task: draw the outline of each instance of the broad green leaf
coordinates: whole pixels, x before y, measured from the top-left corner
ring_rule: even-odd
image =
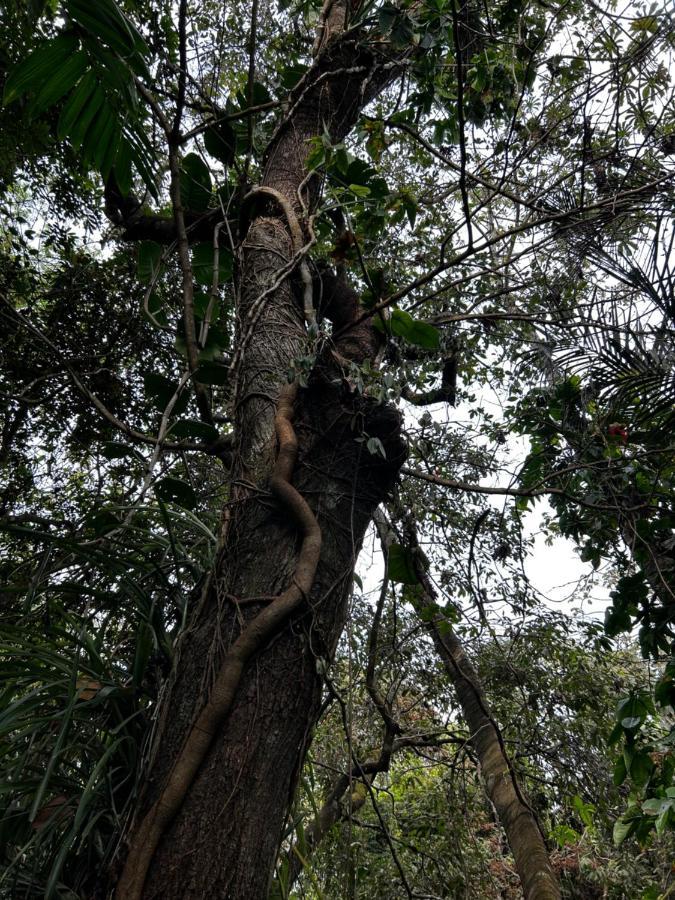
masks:
[[[86,71],[87,65],[87,57],[83,50],[79,50],[71,56],[67,60],[45,83],[29,107],[30,111],[33,115],[38,115],[61,99],[65,94],[73,88]]]
[[[393,544],[389,547],[387,570],[389,578],[394,582],[406,584],[418,584],[418,579],[416,573],[411,551],[399,544]]]
[[[433,326],[419,320],[413,320],[412,327],[408,330],[407,339],[409,342],[426,349],[438,349],[440,345],[440,332]]]
[[[643,722],[650,713],[654,714],[654,708],[653,701],[650,695],[643,691],[634,694],[619,701],[616,711],[616,718],[624,729],[629,730],[634,729]]]
[[[168,476],[156,483],[154,487],[155,492],[160,499],[165,502],[174,502],[187,509],[194,509],[197,501],[195,493],[190,484],[182,480]]]
[[[165,376],[158,373],[146,373],[144,376],[144,384],[146,392],[151,399],[156,408],[163,412],[171,399],[174,395],[177,389],[177,383]],[[189,398],[189,393],[187,389],[184,389],[173,407],[173,414],[178,415],[184,411],[187,405]]]
[[[580,835],[569,825],[563,823],[556,826],[552,831],[552,836],[560,848],[574,845],[579,841]]]
[[[105,94],[101,86],[97,84],[79,116],[74,123],[69,134],[71,144],[76,151],[83,145],[89,127],[101,108],[106,102]]]
[[[613,841],[616,847],[621,845],[625,839],[629,836],[636,826],[636,820],[634,819],[628,822],[624,822],[622,819],[618,819],[615,823],[613,829]]]
[[[220,386],[227,384],[229,375],[229,367],[225,365],[209,362],[203,362],[198,368],[196,374],[197,379],[203,384]]]
[[[669,802],[665,804],[656,819],[655,826],[657,834],[662,835],[668,825],[673,819],[673,805]]]
[[[120,520],[115,512],[107,508],[103,507],[91,518],[91,525],[96,535],[100,537],[119,527],[120,525]]]
[[[642,804],[642,809],[645,814],[653,816],[658,815],[664,802],[661,798],[652,798],[645,800]]]
[[[166,327],[168,324],[168,315],[161,298],[153,291],[147,299],[147,311],[145,301],[141,301],[141,313],[145,319],[151,323],[155,327]]]
[[[193,300],[195,319],[205,320],[210,305],[212,308],[212,322],[217,316],[219,304],[216,297],[216,302],[212,304],[212,299],[209,292],[200,290],[195,292]]]
[[[283,69],[280,76],[280,82],[283,87],[289,90],[296,86],[299,81],[306,73],[309,67],[306,65],[298,63],[292,63]]]
[[[93,72],[89,71],[83,77],[62,108],[57,125],[57,137],[61,140],[65,139],[70,133],[74,124],[79,118],[84,108],[98,84],[96,77]]]
[[[273,99],[265,85],[256,81],[253,85],[251,101],[251,105],[256,106],[264,104],[269,102]],[[237,95],[237,101],[241,110],[248,108],[249,104],[248,96],[241,90]]]
[[[583,824],[587,827],[591,826],[593,822],[593,815],[596,811],[596,807],[592,804],[584,802],[580,796],[575,795],[572,802],[575,810],[576,810]]]
[[[234,130],[228,122],[222,121],[208,128],[204,134],[204,142],[206,149],[209,154],[223,163],[227,166],[231,165],[234,159],[236,147],[236,136]]]
[[[615,764],[613,772],[613,781],[614,785],[619,786],[624,782],[627,776],[627,770],[624,758],[622,753],[618,758]]]
[[[189,153],[182,161],[182,171],[180,189],[181,200],[185,209],[200,212],[205,211],[208,207],[211,198],[212,184],[209,169],[200,157],[194,153]]]
[[[142,57],[149,52],[144,40],[137,30],[112,0],[97,0],[94,4],[88,0],[68,0],[67,7],[70,16],[88,32],[101,40],[136,68],[142,63]],[[141,69],[142,75],[147,73]]]
[[[195,244],[192,250],[193,274],[197,283],[204,285],[211,285],[213,277],[214,257],[214,252],[212,244],[208,242]],[[230,250],[220,246],[218,256],[218,283],[224,283],[232,277],[233,267],[233,258]]]
[[[161,245],[153,241],[143,241],[138,245],[137,256],[137,273],[139,280],[146,283],[150,283],[157,272],[159,268],[162,255],[162,249]]]
[[[115,153],[119,136],[115,114],[111,110],[109,106],[104,105],[94,119],[86,135],[83,147],[84,156],[90,160],[95,169],[103,171],[104,158],[109,160],[108,170]],[[109,172],[103,172],[104,176]]]
[[[366,186],[362,185],[354,184],[349,184],[349,190],[353,193],[358,197],[363,198],[370,196],[370,188]]]
[[[605,617],[604,626],[606,634],[610,637],[614,637],[623,632],[630,631],[632,626],[632,621],[630,613],[627,609],[610,606],[605,610]]]
[[[641,721],[639,717],[627,717],[622,719],[620,724],[623,728],[627,730],[631,730],[635,728],[639,725]]]
[[[389,322],[392,333],[403,338],[409,342],[427,349],[438,349],[440,344],[440,335],[437,329],[433,326],[418,320],[413,319],[410,314],[400,309],[394,309]]]
[[[191,438],[209,441],[214,441],[218,439],[219,435],[218,430],[213,426],[199,420],[191,419],[187,419],[178,422],[173,425],[171,429],[171,435],[174,437]]]
[[[123,196],[127,196],[131,190],[132,184],[132,171],[131,167],[132,157],[132,150],[126,137],[121,134],[113,169],[115,180],[120,191]]]
[[[101,449],[102,455],[108,459],[120,459],[135,454],[135,449],[128,445],[118,442],[106,442]]]
[[[17,99],[27,91],[41,88],[54,77],[54,73],[59,71],[68,61],[75,52],[78,45],[77,37],[70,33],[61,35],[40,46],[24,60],[11,70],[6,82],[3,95],[3,104],[7,105]]]
[[[654,769],[654,765],[648,753],[642,750],[641,752],[635,753],[631,761],[630,768],[630,777],[636,787],[642,788],[648,781]]]

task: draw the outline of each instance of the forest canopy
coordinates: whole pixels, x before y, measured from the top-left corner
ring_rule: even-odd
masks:
[[[675,892],[675,221],[674,17],[669,3],[565,0],[231,0],[6,0],[0,17],[0,897],[277,900],[284,898],[665,898]],[[552,582],[564,586],[551,598],[532,574],[545,541]]]

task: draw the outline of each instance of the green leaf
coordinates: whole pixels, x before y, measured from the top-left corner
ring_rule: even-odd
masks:
[[[440,348],[440,332],[433,326],[419,320],[413,320],[413,325],[407,335],[407,341],[423,348],[432,350]]]
[[[579,841],[580,835],[572,828],[566,824],[558,824],[552,831],[552,836],[560,848],[574,845]]]
[[[141,313],[146,320],[154,327],[166,327],[168,324],[168,316],[161,299],[155,292],[152,292],[147,301],[147,311],[145,302],[141,302]]]
[[[635,728],[639,725],[641,721],[640,717],[634,716],[636,717],[627,717],[621,720],[621,727],[627,730],[631,730]]]
[[[656,819],[655,825],[657,834],[662,835],[672,818],[672,814],[673,808],[671,803],[666,803],[663,807]]]
[[[631,730],[637,728],[646,718],[649,714],[653,714],[655,710],[651,696],[642,690],[633,694],[619,701],[616,711],[616,718],[625,730]]]
[[[392,544],[389,549],[388,554],[387,572],[390,579],[395,582],[406,584],[417,584],[418,580],[411,551],[399,544]]]
[[[656,684],[654,691],[654,696],[656,701],[662,708],[675,707],[675,680],[671,671],[667,670],[664,675]]]
[[[379,11],[378,18],[378,29],[382,35],[386,35],[391,30],[399,12],[396,7],[389,3],[385,3]]]
[[[197,370],[196,375],[197,380],[203,384],[212,385],[227,385],[229,374],[229,367],[221,364],[205,362],[201,364]]]
[[[97,83],[83,110],[79,116],[75,121],[69,133],[70,141],[74,149],[77,150],[82,146],[91,123],[98,113],[99,109],[106,103],[106,99],[105,94],[101,85]]]
[[[615,823],[613,829],[613,841],[615,846],[620,846],[623,842],[631,833],[635,828],[637,823],[635,819],[626,823],[622,819],[618,819]]]
[[[132,673],[133,683],[137,688],[141,685],[147,666],[149,659],[154,648],[154,639],[153,630],[147,621],[142,620],[139,625],[136,637],[136,645]]]
[[[111,442],[105,442],[101,449],[102,455],[108,459],[119,459],[136,454],[134,448],[120,442]]]
[[[137,273],[139,280],[145,283],[150,283],[159,268],[162,255],[162,249],[161,245],[153,241],[143,241],[138,245],[137,258]]]
[[[97,161],[97,166],[104,181],[107,179],[113,167],[117,153],[117,149],[122,137],[117,117],[113,117],[112,121],[111,132],[108,140],[100,157]]]
[[[305,75],[309,68],[307,65],[296,63],[291,63],[282,70],[280,77],[280,84],[289,91],[297,85],[301,78]]]
[[[57,127],[57,136],[59,140],[65,139],[70,133],[74,125],[98,84],[96,77],[93,72],[89,71],[83,77],[62,108]]]
[[[88,32],[101,40],[121,56],[137,67],[142,65],[142,57],[149,52],[147,45],[138,31],[112,0],[96,0],[95,4],[87,0],[68,0],[67,7],[69,15]],[[142,67],[139,74],[146,74]]]
[[[45,83],[29,107],[30,111],[33,115],[38,115],[53,105],[75,86],[87,69],[87,57],[83,50],[79,50],[70,57],[66,61]]]
[[[152,149],[149,145],[145,136],[142,132],[134,130],[130,128],[125,128],[123,134],[129,145],[131,152],[131,158],[135,167],[149,192],[155,200],[159,201],[159,195],[152,170],[152,166],[155,161],[154,155]]]
[[[349,184],[349,190],[353,193],[358,197],[364,198],[370,196],[370,188],[366,186],[354,184]]]
[[[157,496],[164,502],[173,502],[182,507],[188,509],[193,509],[196,505],[197,501],[195,493],[190,484],[184,481],[169,476],[164,478],[155,484],[154,489]]]
[[[251,106],[256,106],[268,103],[273,99],[265,85],[256,81],[252,86]],[[237,95],[237,100],[240,109],[247,109],[249,105],[248,96],[241,90]]]
[[[401,309],[394,309],[390,321],[391,333],[403,338],[409,342],[427,349],[438,349],[440,345],[440,333],[435,327],[419,320],[414,320],[410,314]]]
[[[172,380],[163,375],[156,373],[146,373],[143,380],[146,392],[152,400],[154,406],[158,409],[163,412],[169,401],[173,396],[177,389],[177,384]],[[184,389],[173,408],[173,414],[178,415],[184,411],[188,404],[189,396],[187,389]]]
[[[120,526],[120,520],[116,514],[110,509],[103,507],[91,518],[91,525],[97,537],[102,536],[114,530]]]
[[[231,166],[235,156],[236,144],[236,136],[234,131],[228,122],[222,121],[208,128],[204,134],[204,142],[206,150],[209,154],[223,163],[227,166]]]
[[[605,610],[605,617],[604,626],[606,634],[610,637],[614,637],[623,632],[630,631],[632,627],[632,621],[630,613],[627,609],[617,608],[610,606]]]
[[[212,184],[209,169],[200,157],[194,153],[189,153],[182,161],[182,174],[180,188],[181,201],[185,209],[202,212],[207,209],[211,198]]]
[[[214,441],[218,439],[219,435],[218,430],[213,426],[195,419],[187,419],[178,422],[173,425],[171,429],[171,434],[176,437],[203,439],[207,441]]]
[[[132,184],[132,171],[131,167],[132,157],[132,149],[127,139],[122,135],[120,135],[114,166],[114,175],[118,188],[123,196],[127,196],[131,190]]]
[[[654,769],[654,765],[648,753],[644,751],[636,753],[631,760],[630,769],[630,777],[636,787],[641,788],[647,783]]]
[[[619,786],[624,782],[627,776],[627,769],[623,754],[616,760],[613,772],[613,781],[614,785]]]
[[[366,447],[369,453],[386,459],[386,450],[380,438],[376,437],[369,437],[366,442]]]
[[[204,242],[195,245],[192,250],[193,256],[193,275],[198,284],[211,285],[213,277],[214,253],[212,243]],[[219,250],[218,273],[218,283],[227,282],[232,276],[233,270],[233,259],[231,251],[221,246]]]
[[[115,134],[117,124],[115,115],[107,104],[104,104],[99,113],[93,120],[83,143],[83,152],[85,156],[97,170],[102,170],[103,162],[106,157],[110,157],[111,162],[116,151],[117,141]]]
[[[582,822],[586,827],[590,827],[593,822],[593,814],[596,810],[595,806],[589,803],[585,803],[580,796],[576,795],[573,798],[573,805],[579,816]]]
[[[645,814],[655,816],[660,813],[664,801],[660,798],[652,798],[645,800],[642,804],[642,809]]]
[[[7,105],[17,99],[28,90],[41,88],[54,78],[56,72],[60,71],[75,52],[78,42],[74,35],[69,33],[61,35],[40,46],[24,60],[11,70],[6,80],[3,96],[3,104]]]

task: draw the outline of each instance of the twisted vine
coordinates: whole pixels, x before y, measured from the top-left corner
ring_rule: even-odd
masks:
[[[278,630],[309,594],[313,584],[321,550],[321,530],[314,514],[305,500],[290,482],[297,457],[297,438],[292,424],[294,404],[298,386],[294,383],[281,388],[275,418],[275,427],[279,448],[270,484],[271,493],[286,510],[302,532],[303,540],[291,584],[254,618],[248,624],[227,652],[205,705],[195,720],[159,796],[138,827],[116,890],[116,900],[140,900],[149,868],[161,838],[180,808],[210,747],[232,706],[246,663]]]

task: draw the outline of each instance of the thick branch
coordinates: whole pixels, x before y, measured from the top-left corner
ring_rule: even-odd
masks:
[[[414,392],[406,384],[403,388],[402,393],[403,398],[410,403],[417,406],[426,406],[442,402],[454,405],[456,398],[457,364],[454,354],[444,360],[441,385],[440,387],[421,392]]]

